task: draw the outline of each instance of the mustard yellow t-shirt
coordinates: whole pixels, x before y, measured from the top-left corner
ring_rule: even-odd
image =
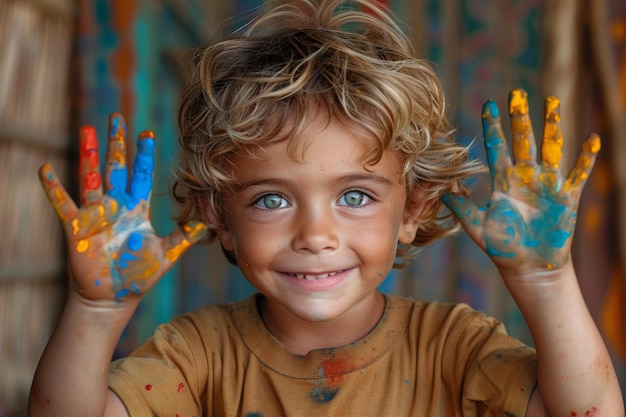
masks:
[[[237,303],[202,308],[179,317],[157,329],[152,337],[129,357],[114,362],[111,366],[109,385],[125,404],[131,416],[197,417],[212,416],[276,417],[281,416],[395,417],[412,416],[492,416],[523,417],[536,382],[535,351],[507,335],[501,323],[464,305],[422,302],[387,295],[384,314],[370,334],[358,342],[337,348],[317,350],[303,356],[291,354],[266,329],[257,311],[257,295]]]

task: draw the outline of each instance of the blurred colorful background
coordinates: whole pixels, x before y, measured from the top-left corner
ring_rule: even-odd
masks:
[[[118,110],[126,115],[131,139],[147,128],[157,135],[157,159],[152,219],[156,230],[163,235],[174,227],[168,191],[171,165],[177,151],[176,121],[181,65],[187,52],[246,22],[250,12],[264,6],[262,0],[0,0],[0,417],[25,416],[25,404],[36,363],[58,317],[67,284],[64,244],[59,225],[37,181],[37,167],[49,162],[75,196],[77,127],[88,123],[96,127],[104,151],[108,114]],[[536,135],[541,138],[543,99],[550,94],[560,98],[565,143],[563,169],[571,169],[585,136],[593,131],[602,135],[603,150],[583,196],[573,251],[580,284],[587,303],[613,355],[623,391],[626,387],[626,5],[623,0],[569,1],[389,0],[389,5],[401,19],[419,51],[434,64],[445,85],[458,140],[466,144],[481,136],[481,105],[491,97],[505,110],[509,91],[520,86],[528,91]],[[532,345],[524,320],[487,257],[462,233],[425,248],[407,270],[393,272],[383,284],[383,291],[430,300],[465,302],[504,321],[510,333]],[[218,245],[194,247],[142,302],[119,343],[115,356],[125,355],[149,336],[156,325],[200,305],[238,300],[254,291],[236,270],[225,262]],[[487,185],[476,181],[474,194],[479,201],[489,195]],[[476,157],[484,157],[479,140],[474,149]]]

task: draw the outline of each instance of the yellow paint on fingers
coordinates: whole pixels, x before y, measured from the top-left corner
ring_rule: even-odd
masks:
[[[546,99],[545,106],[545,119],[544,134],[542,146],[542,159],[544,166],[555,169],[558,169],[562,156],[563,137],[559,126],[560,120],[560,116],[558,112],[560,101],[555,97],[551,96]]]
[[[510,94],[509,105],[509,113],[511,117],[511,125],[514,155],[517,161],[528,161],[533,159],[531,152],[530,136],[532,135],[532,130],[531,121],[529,115],[529,108],[526,91],[521,90],[515,90]]]

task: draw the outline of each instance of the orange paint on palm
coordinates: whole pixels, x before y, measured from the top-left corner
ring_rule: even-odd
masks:
[[[546,166],[554,169],[558,169],[562,156],[563,137],[559,126],[560,120],[560,115],[558,111],[560,101],[555,97],[551,96],[546,99],[545,106],[545,117],[544,134],[542,146],[542,158],[544,166]]]
[[[75,236],[79,233],[80,229],[79,224],[79,220],[78,218],[74,218],[71,222],[72,230],[72,235]]]
[[[88,241],[83,239],[78,242],[76,246],[76,251],[79,253],[83,253],[87,251],[89,247],[89,243]]]
[[[71,221],[72,231],[73,236],[89,237],[101,230],[100,225],[108,223],[105,208],[101,203],[96,206],[92,206],[89,210],[81,211],[78,216]]]
[[[150,252],[144,251],[139,255],[140,257],[136,262],[140,262],[131,268],[126,269],[127,272],[130,271],[130,273],[125,273],[128,282],[137,282],[144,281],[156,274],[159,270],[161,264]]]
[[[529,184],[533,179],[535,175],[535,169],[534,165],[521,163],[515,166],[517,176],[523,184]]]
[[[539,180],[544,186],[548,190],[555,192],[560,188],[560,178],[558,172],[552,171],[542,172],[539,176]]]

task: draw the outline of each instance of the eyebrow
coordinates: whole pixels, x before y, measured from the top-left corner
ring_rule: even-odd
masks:
[[[365,181],[372,182],[387,186],[393,186],[393,182],[387,178],[381,175],[370,173],[356,173],[342,176],[337,179],[338,182],[345,182],[349,183],[354,182]],[[235,193],[251,187],[265,185],[283,185],[289,183],[290,181],[280,178],[273,178],[264,178],[252,179],[236,185],[234,188]]]

